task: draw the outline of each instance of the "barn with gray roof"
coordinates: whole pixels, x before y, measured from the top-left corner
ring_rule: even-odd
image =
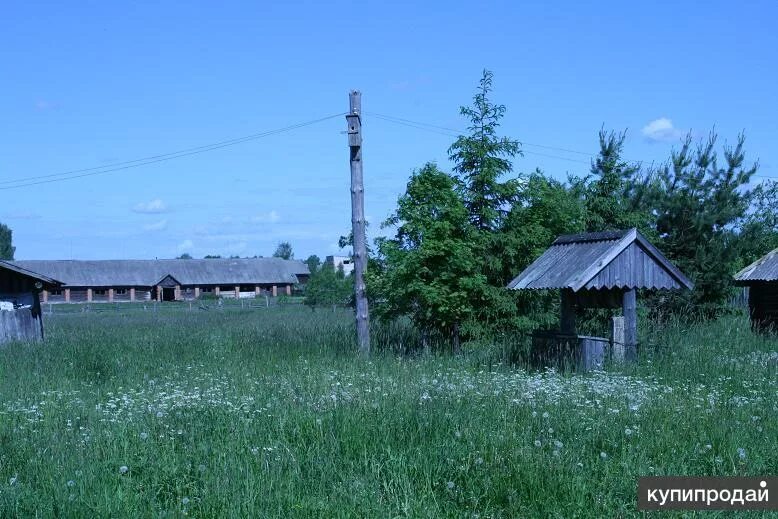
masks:
[[[773,330],[778,332],[778,249],[775,249],[736,274],[735,279],[736,284],[748,287],[749,309],[752,322],[755,329],[761,331]]]
[[[213,259],[114,260],[30,260],[12,262],[17,266],[62,281],[62,286],[52,290],[44,290],[41,294],[43,302],[99,302],[156,300],[161,301],[188,300],[197,298],[204,294],[234,298],[256,297],[262,295],[276,296],[280,294],[290,295],[294,285],[306,283],[310,271],[304,262],[276,258],[228,259]]]

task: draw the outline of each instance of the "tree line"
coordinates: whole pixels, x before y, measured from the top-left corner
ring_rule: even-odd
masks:
[[[513,159],[522,156],[521,142],[500,134],[500,124],[507,107],[491,101],[493,74],[485,70],[471,104],[459,110],[468,123],[467,134],[459,136],[448,149],[451,172],[430,161],[413,172],[395,210],[381,226],[393,235],[375,240],[366,276],[372,313],[382,321],[408,316],[420,331],[446,338],[457,350],[462,338],[529,330],[543,323],[556,322],[557,302],[555,295],[505,290],[505,285],[562,234],[638,228],[696,283],[693,292],[664,294],[662,309],[665,313],[706,320],[728,311],[727,301],[733,290],[732,276],[738,270],[778,245],[778,182],[751,183],[759,165],[746,161],[745,136],[740,134],[733,145],[721,145],[713,130],[705,139],[695,140],[690,132],[662,165],[648,168],[623,158],[626,131],[599,130],[599,148],[587,174],[558,181],[539,169],[527,174],[514,174]],[[650,310],[659,306],[656,296],[642,298]]]

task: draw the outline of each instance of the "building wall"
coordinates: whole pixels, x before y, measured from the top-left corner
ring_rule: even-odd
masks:
[[[750,285],[749,296],[749,308],[753,325],[759,330],[766,330],[771,328],[778,331],[778,281],[771,282],[755,282]]]
[[[135,302],[140,302],[156,300],[157,294],[157,287],[70,287],[59,289],[55,291],[45,291],[42,295],[42,301],[48,304],[63,303],[84,303],[89,302],[89,290],[91,290],[91,302],[95,303],[114,302],[130,302],[132,297],[131,290],[135,291]],[[176,292],[177,300],[192,301],[205,294],[214,295],[218,293],[219,297],[228,299],[236,297],[236,286],[238,289],[240,298],[269,297],[285,295],[292,290],[292,284],[284,284],[278,283],[274,292],[272,284],[250,285],[189,285],[179,286]],[[111,290],[113,290],[113,297],[111,298]],[[69,299],[67,295],[69,290]]]

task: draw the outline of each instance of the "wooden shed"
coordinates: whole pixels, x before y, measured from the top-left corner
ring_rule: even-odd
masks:
[[[508,284],[508,288],[519,290],[560,289],[561,296],[560,336],[565,338],[576,337],[576,314],[579,308],[622,308],[624,317],[624,356],[627,361],[636,359],[637,337],[637,289],[692,289],[694,284],[635,228],[627,230],[611,231],[559,236],[544,253]],[[591,346],[599,351],[595,356],[600,357],[601,343],[607,339],[588,337],[584,343],[598,343]],[[591,362],[584,360],[585,367],[591,367]]]
[[[750,316],[753,328],[758,331],[778,331],[778,249],[775,249],[736,274],[735,283],[739,285],[748,287],[748,300]]]
[[[44,336],[43,318],[40,303],[40,292],[45,289],[49,289],[60,286],[60,282],[5,261],[0,260],[0,344],[14,340],[42,340]]]

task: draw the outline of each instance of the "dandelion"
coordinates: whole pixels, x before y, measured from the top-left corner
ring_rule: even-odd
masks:
[[[737,449],[737,451],[738,455],[741,460],[745,460],[746,456],[746,451],[743,447]]]
[[[710,444],[706,444],[705,447],[706,450],[710,450],[712,449],[712,445]]]
[[[186,506],[188,505],[190,501],[188,497],[185,497],[181,499],[182,505]]]
[[[608,457],[607,453],[603,452],[600,453],[600,458],[604,460],[608,458]]]
[[[162,411],[158,411],[156,414],[157,419],[158,418],[162,418],[164,415]]]
[[[484,461],[482,457],[478,457],[475,461],[476,465],[480,465],[483,464],[483,460]]]
[[[75,486],[75,482],[74,480],[70,480],[66,482],[68,487],[72,487]]]
[[[149,436],[147,432],[141,432],[140,435],[139,434],[141,440],[146,440],[148,437]]]
[[[129,468],[128,467],[123,465],[119,467],[119,473],[123,475],[127,473],[129,470]]]
[[[633,430],[629,428],[625,428],[624,432],[626,436],[631,436],[633,434]]]
[[[548,416],[550,416],[548,412],[544,412],[542,415],[543,418],[546,419],[550,417]]]
[[[534,445],[538,448],[542,446],[540,445],[542,445],[540,440],[535,440]]]
[[[447,484],[447,488],[450,490],[453,490],[455,487],[455,483],[453,481],[449,481]]]
[[[554,444],[557,449],[561,449],[564,445],[561,441],[555,439]]]

